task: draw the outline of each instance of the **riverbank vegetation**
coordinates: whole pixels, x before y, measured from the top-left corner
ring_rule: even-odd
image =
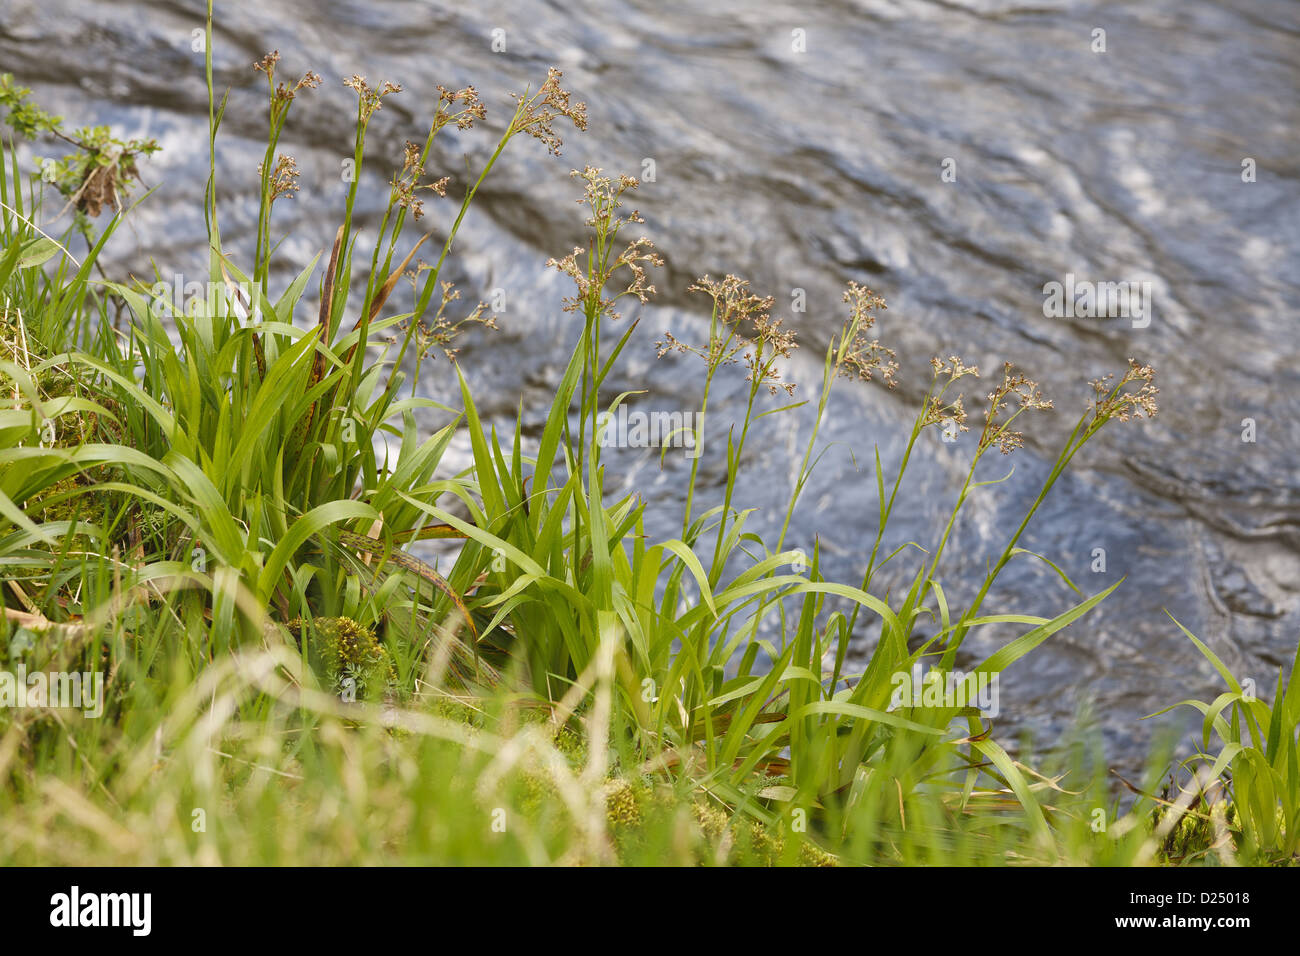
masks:
[[[745,279],[701,276],[693,287],[710,316],[707,339],[659,343],[703,362],[704,403],[689,420],[698,447],[715,385],[734,375],[746,382],[744,417],[726,426],[722,501],[699,504],[700,457],[692,461],[678,538],[651,537],[641,496],[610,494],[602,465],[604,418],[628,398],[606,388],[662,264],[630,206],[638,181],[588,168],[574,173],[589,239],[546,264],[572,280],[576,338],[541,434],[486,424],[454,359],[456,336],[493,318],[487,306],[466,304],[442,275],[466,212],[505,149],[559,149],[589,118],[555,69],[509,104],[503,135],[469,181],[454,183],[428,168],[435,139],[483,123],[488,108],[476,89],[440,90],[431,124],[397,157],[379,230],[360,244],[353,214],[362,176],[351,181],[337,231],[283,289],[273,212],[298,189],[297,164],[277,148],[295,102],[322,82],[314,73],[284,79],[275,53],[255,65],[266,76],[268,133],[251,258],[224,244],[215,169],[225,101],[212,87],[211,27],[207,36],[211,172],[205,196],[209,265],[197,282],[110,280],[97,259],[144,190],[130,188],[150,143],[120,141],[104,129],[69,132],[8,77],[0,86],[9,121],[0,176],[0,671],[15,677],[0,691],[0,859],[7,863],[962,864],[1271,864],[1293,862],[1300,844],[1300,694],[1287,667],[1270,689],[1245,686],[1190,632],[1225,684],[1214,702],[1183,701],[1205,717],[1197,755],[1179,762],[1153,751],[1146,777],[1117,790],[1097,743],[1082,732],[1030,759],[1003,740],[975,697],[949,694],[967,636],[983,628],[1008,637],[954,686],[984,687],[1124,585],[1088,594],[1048,562],[1073,596],[1050,619],[987,605],[997,577],[1011,561],[1047,561],[1019,544],[1041,504],[1084,446],[1157,414],[1155,370],[1138,360],[1092,383],[1055,383],[1090,398],[968,606],[949,606],[943,558],[964,505],[1000,488],[975,476],[982,460],[1016,452],[1034,416],[1067,414],[1016,366],[979,370],[952,354],[919,366],[889,349],[884,300],[856,282],[845,289],[842,331],[827,345],[793,492],[774,540],[754,534],[736,484],[757,419],[792,413],[800,394],[786,378],[794,337]],[[859,580],[827,581],[817,554],[786,548],[786,534],[824,447],[817,434],[833,388],[885,388],[914,373],[930,381],[899,461],[864,460],[879,502],[874,545]],[[965,482],[927,540],[887,552],[885,534],[919,442],[936,430],[977,434]],[[347,78],[357,97],[354,168],[369,162],[367,126],[399,86]],[[40,695],[16,677],[55,673],[102,688],[102,711],[58,704],[55,678]],[[460,406],[449,410],[418,394],[419,375],[458,376]],[[72,151],[52,165],[23,168],[16,146],[25,137]],[[876,575],[890,561],[912,569],[906,592],[884,592]],[[900,677],[919,667],[939,679],[900,699]],[[471,465],[452,469],[446,453],[458,435],[469,440]],[[849,669],[848,646],[871,648],[864,667]],[[436,565],[420,541],[451,545]],[[432,413],[449,424],[422,431]]]

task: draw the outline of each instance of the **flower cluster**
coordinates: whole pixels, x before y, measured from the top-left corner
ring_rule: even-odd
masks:
[[[949,377],[937,394],[932,394],[927,398],[921,419],[921,427],[932,425],[942,425],[951,421],[957,429],[964,432],[969,431],[963,396],[959,395],[954,399],[945,401],[947,389],[960,378],[967,376],[979,377],[979,367],[964,365],[958,356],[950,355],[947,362],[937,357],[933,357],[930,362],[936,379],[946,374]]]
[[[317,88],[322,80],[320,75],[312,71],[307,72],[291,87],[282,82],[275,84],[275,70],[280,58],[278,51],[269,52],[259,61],[253,64],[254,69],[265,74],[269,85],[272,89],[271,102],[273,119],[283,115],[299,90]]]
[[[959,356],[951,355],[946,362],[938,357],[932,357],[930,362],[936,377],[948,373],[950,383],[968,375],[979,377],[979,370],[977,366],[965,366]]]
[[[434,126],[434,132],[454,121],[458,129],[465,130],[472,128],[475,120],[484,120],[486,116],[486,109],[481,103],[476,89],[472,86],[456,91],[451,91],[440,85],[436,88],[440,96]],[[453,112],[452,107],[458,102],[463,104],[459,110]]]
[[[479,324],[488,329],[497,330],[496,318],[488,309],[488,303],[479,301],[469,314],[458,320],[454,320],[446,313],[450,304],[460,299],[461,295],[452,282],[442,281],[441,286],[441,297],[438,309],[431,323],[420,319],[415,334],[418,359],[423,359],[435,348],[441,349],[448,359],[455,362],[459,349],[451,347],[451,343],[468,325]],[[414,286],[421,272],[430,268],[422,262],[417,267],[406,274]],[[399,327],[405,330],[408,326],[402,322]]]
[[[734,328],[746,320],[756,321],[767,316],[775,302],[772,296],[763,297],[750,292],[748,281],[729,273],[721,280],[713,280],[707,273],[689,287],[689,291],[702,292],[713,300],[714,318],[724,326]]]
[[[343,79],[343,85],[357,92],[359,99],[359,118],[361,123],[366,123],[377,110],[381,109],[383,97],[402,90],[401,85],[386,81],[377,89],[370,87],[365,78],[355,73],[351,76]]]
[[[794,332],[781,329],[782,320],[773,320],[764,317],[754,319],[755,332],[752,348],[744,353],[743,359],[749,371],[747,379],[754,387],[767,387],[771,395],[783,388],[792,397],[796,387],[795,383],[783,381],[777,365],[779,359],[788,359],[796,346]]]
[[[298,180],[299,170],[294,157],[281,153],[273,170],[270,185],[270,199],[272,203],[282,196],[293,197],[299,190]],[[259,163],[258,168],[259,178],[263,172],[263,164]]]
[[[1051,402],[1043,398],[1037,384],[1020,373],[1014,371],[1014,364],[1005,361],[1003,382],[988,395],[989,405],[985,412],[985,423],[978,447],[980,452],[995,444],[1004,455],[1024,445],[1023,432],[1010,430],[1011,421],[1024,409],[1049,409],[1053,407]],[[998,418],[1008,407],[1013,397],[1018,400],[1018,408],[1002,422]]]
[[[568,118],[576,129],[584,132],[587,127],[586,104],[581,102],[572,105],[570,93],[559,86],[562,72],[553,67],[548,70],[548,77],[534,96],[512,94],[518,103],[510,133],[526,132],[541,141],[551,153],[558,156],[563,141],[553,127],[554,121],[561,117]]]
[[[416,196],[417,191],[423,189],[431,191],[440,197],[445,197],[450,177],[444,177],[434,182],[422,185],[418,182],[424,172],[423,154],[419,145],[408,140],[405,145],[402,171],[389,182],[392,189],[392,202],[401,208],[411,210],[414,220],[418,221],[423,215],[423,200]]]
[[[788,358],[795,347],[794,332],[781,329],[781,320],[772,320],[769,315],[775,299],[750,293],[748,281],[731,274],[717,281],[706,274],[689,287],[689,291],[705,293],[713,300],[710,340],[707,346],[694,346],[682,342],[669,332],[656,344],[659,358],[671,351],[694,354],[704,359],[711,373],[719,367],[743,361],[749,370],[748,381],[756,388],[766,386],[772,394],[779,388],[792,395],[796,385],[783,380],[777,366],[779,359]],[[741,326],[746,323],[753,326],[752,338],[742,337]]]
[[[1117,385],[1111,386],[1114,376],[1110,374],[1089,383],[1095,394],[1090,403],[1095,423],[1114,418],[1126,423],[1130,418],[1154,418],[1158,410],[1155,398],[1159,390],[1154,384],[1154,367],[1129,358],[1129,369]],[[1129,389],[1129,385],[1137,385],[1136,389]]]
[[[845,326],[845,334],[837,355],[837,366],[840,374],[854,375],[865,381],[871,381],[874,373],[878,371],[889,389],[895,389],[898,383],[896,377],[899,367],[894,350],[881,345],[877,339],[867,339],[867,333],[875,324],[875,311],[887,309],[886,300],[856,282],[850,280],[842,300],[850,305],[850,314]]]
[[[695,354],[703,358],[711,369],[736,362],[736,357],[743,349],[744,343],[735,341],[735,329],[740,322],[766,316],[774,303],[773,297],[762,297],[749,292],[749,282],[729,273],[722,280],[715,280],[706,274],[689,287],[688,291],[705,293],[713,300],[713,325],[708,346],[700,347],[689,345],[675,338],[671,332],[665,332],[665,339],[656,343],[660,359],[670,351]]]
[[[620,316],[613,308],[618,299],[631,295],[644,304],[657,290],[648,283],[647,266],[662,267],[663,261],[648,238],[642,236],[627,243],[621,252],[610,260],[608,252],[597,262],[590,255],[586,266],[579,263],[579,258],[589,253],[575,246],[570,254],[559,259],[551,258],[545,263],[573,280],[578,295],[564,298],[564,311],[592,310],[597,314],[607,314],[616,321]],[[592,213],[586,224],[594,229],[600,251],[616,240],[619,229],[627,223],[643,224],[644,220],[636,210],[626,216],[618,214],[624,192],[638,186],[637,179],[624,175],[615,180],[601,175],[600,169],[588,166],[581,172],[574,170],[571,175],[585,180],[584,195],[578,202],[589,206]],[[611,298],[604,298],[603,291],[609,280],[620,269],[627,269],[632,275],[626,286]]]

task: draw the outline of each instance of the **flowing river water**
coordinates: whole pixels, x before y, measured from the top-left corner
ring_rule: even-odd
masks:
[[[788,371],[809,407],[766,418],[749,447],[737,504],[756,509],[750,527],[772,540],[779,531],[817,399],[822,353],[843,319],[842,287],[856,279],[888,298],[876,332],[903,362],[898,391],[841,379],[822,429],[826,452],[795,516],[785,547],[819,548],[828,578],[858,584],[876,531],[874,446],[891,478],[935,354],[979,363],[986,376],[966,392],[974,411],[1006,358],[1042,384],[1057,411],[1027,418],[1027,447],[980,474],[1009,481],[977,491],[964,510],[941,569],[950,605],[964,607],[1036,492],[1096,378],[1135,356],[1157,367],[1161,410],[1153,423],[1114,424],[1077,457],[1021,543],[1055,562],[1089,594],[1127,576],[1102,606],[1006,672],[1000,690],[999,734],[1023,730],[1050,745],[1086,707],[1115,761],[1132,769],[1161,723],[1138,718],[1188,696],[1214,697],[1219,681],[1165,608],[1266,694],[1294,649],[1300,617],[1300,352],[1296,345],[1300,267],[1300,4],[1292,0],[895,0],[521,3],[329,2],[217,3],[217,86],[232,88],[219,164],[226,241],[246,254],[256,223],[255,177],[265,125],[264,79],[250,64],[278,48],[283,76],[315,69],[327,82],[298,98],[282,148],[302,167],[300,194],[275,206],[284,263],[298,269],[330,242],[346,194],[340,166],[351,153],[355,95],[338,81],[352,73],[403,84],[374,120],[358,218],[372,233],[405,139],[423,139],[439,85],[476,85],[490,109],[486,126],[458,138],[447,130],[428,172],[465,181],[465,156],[483,162],[517,92],[556,65],[590,114],[590,131],[567,136],[562,160],[526,139],[508,149],[465,223],[451,266],[467,300],[498,294],[500,332],[469,337],[460,357],[483,413],[507,424],[522,399],[529,434],[536,436],[578,328],[560,304],[567,281],[543,265],[582,240],[582,216],[568,169],[589,164],[647,178],[634,197],[665,263],[609,396],[635,388],[634,409],[687,412],[698,407],[703,379],[698,358],[654,355],[664,330],[695,343],[707,337],[707,300],[686,290],[696,275],[738,273],[772,296],[802,345]],[[3,0],[0,4],[0,65],[73,125],[110,122],[123,134],[156,137],[164,147],[142,172],[155,191],[114,238],[106,268],[114,274],[194,274],[202,260],[202,191],[207,161],[205,90],[192,32],[202,27],[202,3]],[[885,545],[936,542],[972,451],[978,428],[947,445],[933,428],[922,441]],[[607,453],[615,487],[640,490],[651,504],[656,534],[676,535],[688,462],[681,452],[626,448]],[[1047,315],[1045,283],[1134,282],[1150,292],[1142,318]],[[985,611],[1055,614],[1077,599],[1047,565],[1024,556],[1008,566]],[[723,476],[726,428],[743,408],[743,371],[721,376],[700,474],[715,499]],[[428,394],[458,403],[450,368],[441,358],[422,373]],[[1020,629],[986,627],[970,637],[966,662],[985,655]],[[909,550],[884,568],[879,584],[905,589],[919,552]],[[430,227],[445,236],[453,200],[427,203]]]

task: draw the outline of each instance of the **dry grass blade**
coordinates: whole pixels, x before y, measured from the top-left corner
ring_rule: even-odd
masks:
[[[252,322],[254,314],[254,301],[252,297],[254,292],[250,290],[247,302],[243,301],[239,293],[239,288],[232,279],[223,258],[219,263],[225,285],[230,296],[231,301],[240,305],[245,309],[248,322]],[[264,380],[266,375],[266,363],[264,350],[260,337],[254,332],[251,337],[255,360],[257,364],[260,377]]]
[[[431,583],[449,598],[462,616],[476,644],[480,639],[471,617],[460,596],[440,574],[426,563],[398,549],[390,549],[380,540],[348,531],[339,531],[339,542],[354,550],[384,556],[400,567]]]
[[[430,234],[426,233],[417,242],[402,262],[390,275],[376,294],[369,311],[368,318],[372,321],[377,315],[422,244],[429,238]]]
[[[340,226],[337,231],[323,283],[318,320],[320,332],[307,389],[309,391],[318,384],[324,374],[324,359],[319,350],[328,337],[336,271],[344,234],[344,227]],[[309,407],[296,434],[294,443],[295,449],[301,449],[306,439],[314,419],[318,402],[313,402]]]

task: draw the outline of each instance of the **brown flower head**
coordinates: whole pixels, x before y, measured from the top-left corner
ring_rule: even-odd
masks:
[[[1101,423],[1113,417],[1125,423],[1132,418],[1154,418],[1158,410],[1156,399],[1159,390],[1154,384],[1155,368],[1130,357],[1128,370],[1117,385],[1112,386],[1113,374],[1109,374],[1090,383],[1095,395],[1090,403],[1094,423]]]
[[[627,243],[617,256],[607,252],[602,262],[589,261],[585,266],[577,260],[587,254],[578,246],[566,257],[548,259],[547,266],[563,273],[574,281],[579,294],[564,299],[565,311],[593,310],[617,320],[621,316],[613,309],[616,302],[625,296],[632,296],[644,304],[657,290],[648,283],[647,266],[662,267],[663,261],[648,238],[642,236]],[[597,241],[596,248],[607,249],[614,247],[619,230],[627,223],[645,223],[637,211],[627,215],[618,215],[624,193],[638,186],[637,179],[623,175],[616,180],[600,175],[600,169],[588,166],[581,172],[574,170],[571,175],[584,181],[584,196],[577,203],[587,205],[592,213],[585,223],[594,230]],[[603,291],[615,273],[624,268],[632,275],[625,287],[610,298],[603,297]]]
[[[411,210],[414,220],[418,221],[423,216],[423,200],[415,196],[418,190],[429,190],[441,197],[445,197],[449,177],[444,177],[432,183],[420,184],[419,180],[424,173],[423,154],[421,147],[416,143],[407,140],[404,149],[402,170],[389,182],[392,189],[391,202],[401,208]]]
[[[292,87],[282,82],[278,84],[275,81],[276,68],[280,58],[278,51],[271,51],[253,65],[254,69],[265,74],[271,91],[271,107],[273,120],[281,119],[299,90],[317,88],[321,81],[320,75],[310,71],[305,72]]]
[[[402,91],[402,86],[386,81],[377,89],[370,87],[365,78],[355,73],[351,76],[343,79],[343,85],[354,90],[358,94],[359,104],[359,118],[363,124],[367,122],[373,114],[382,107],[382,100],[385,96]]]
[[[1024,445],[1023,432],[1010,430],[1010,423],[1025,409],[1049,409],[1053,407],[1051,402],[1043,398],[1037,384],[1014,370],[1014,364],[1005,361],[1003,382],[988,395],[989,405],[985,412],[985,423],[978,447],[980,452],[995,443],[1004,455]],[[1014,399],[1018,401],[1018,406],[1003,420],[998,419]]]
[[[844,326],[836,356],[838,374],[855,376],[865,381],[871,381],[874,373],[879,372],[890,390],[898,385],[896,375],[899,367],[894,350],[881,345],[878,339],[868,338],[867,334],[875,324],[875,311],[887,309],[885,300],[857,282],[850,280],[842,300],[850,305],[850,315]]]
[[[494,315],[489,310],[488,304],[481,301],[465,316],[456,320],[447,314],[449,306],[460,299],[461,295],[452,282],[442,281],[441,286],[441,297],[438,310],[432,321],[420,320],[415,332],[417,355],[421,360],[435,348],[440,349],[450,361],[455,362],[459,349],[452,347],[452,343],[468,326],[476,324],[488,329],[498,329]],[[414,287],[420,274],[430,268],[422,261],[417,268],[407,273]],[[408,328],[403,322],[401,328]]]
[[[434,132],[451,122],[455,123],[459,130],[471,129],[476,120],[486,119],[486,109],[481,102],[475,87],[470,86],[457,91],[451,91],[440,85],[436,88],[440,96],[434,126]],[[459,110],[452,110],[457,103],[462,104]]]
[[[563,142],[554,127],[555,119],[568,118],[576,129],[585,131],[587,127],[586,104],[581,102],[575,104],[571,103],[571,94],[560,87],[562,72],[550,67],[546,81],[533,96],[512,94],[517,102],[517,110],[510,129],[511,133],[525,132],[541,141],[553,155],[558,156]]]
[[[937,393],[930,394],[926,399],[921,418],[921,427],[932,425],[946,426],[950,422],[962,432],[969,431],[963,396],[958,394],[955,399],[948,399],[946,393],[953,383],[966,376],[980,377],[978,367],[964,365],[958,356],[951,355],[946,361],[936,356],[930,360],[936,382],[946,374],[947,380],[940,385]]]
[[[299,170],[294,157],[280,153],[273,171],[270,183],[270,199],[272,203],[282,196],[292,198],[299,190],[298,180]],[[263,164],[259,164],[258,169],[259,177],[263,171]]]
[[[792,395],[796,385],[783,380],[778,368],[779,360],[790,357],[795,347],[795,332],[781,328],[781,320],[772,320],[769,315],[775,299],[750,293],[748,281],[731,274],[718,281],[705,274],[688,288],[709,296],[713,301],[709,342],[702,347],[681,342],[670,332],[665,332],[664,339],[656,343],[658,357],[662,357],[670,351],[697,355],[705,361],[711,374],[719,367],[743,361],[749,371],[747,378],[754,388],[766,387],[774,394],[779,387]],[[752,337],[745,337],[743,325],[752,326]]]

